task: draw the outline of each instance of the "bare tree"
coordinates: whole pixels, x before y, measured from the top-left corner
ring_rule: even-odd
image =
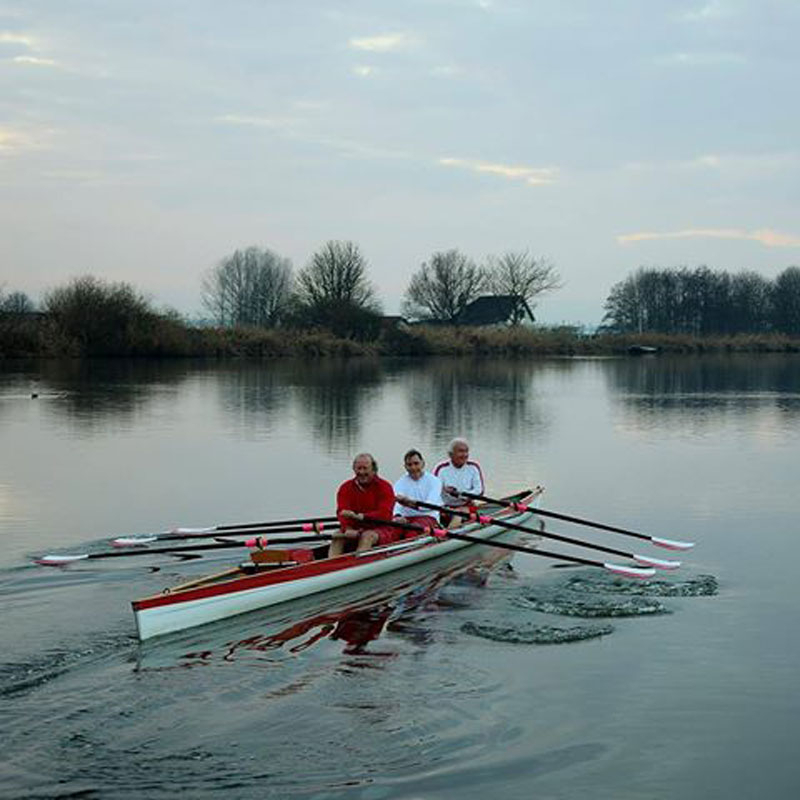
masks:
[[[380,315],[381,307],[367,273],[368,264],[357,244],[350,241],[329,241],[313,254],[307,266],[298,274],[295,304],[294,323],[299,327],[319,327],[327,329],[338,336],[366,340],[376,339],[380,332]]]
[[[317,308],[327,304],[336,303],[371,310],[378,310],[379,306],[374,290],[367,277],[367,262],[356,243],[349,241],[328,241],[328,242],[312,255],[310,262],[297,276],[297,294],[301,303],[311,308]]]
[[[702,266],[694,268],[640,268],[632,275],[613,286],[605,303],[604,329],[614,332],[637,332],[684,333],[697,336],[739,333],[762,333],[777,325],[777,299],[792,296],[789,291],[776,291],[781,282],[782,275],[773,283],[753,272],[728,273]],[[800,299],[800,270],[796,269],[796,297]],[[800,300],[796,300],[797,318],[800,322]]]
[[[244,250],[237,250],[208,272],[202,281],[202,303],[219,325],[246,325],[270,327],[278,323],[289,302],[292,281],[290,261],[267,249],[251,247]]]
[[[133,342],[141,340],[151,328],[156,315],[148,298],[125,282],[110,283],[88,275],[73,279],[67,284],[50,290],[44,294],[43,307],[64,335],[79,343],[84,352],[91,355],[124,354],[129,352]]]
[[[3,296],[2,289],[0,289],[0,313],[5,313],[11,315],[20,315],[30,313],[35,310],[35,306],[33,302],[26,293],[19,291],[15,291]]]
[[[792,335],[800,335],[800,267],[790,266],[778,275],[774,282],[773,298],[774,312],[774,326],[777,331]]]
[[[480,295],[485,283],[485,272],[468,257],[456,249],[447,251],[437,252],[432,255],[429,262],[423,264],[410,280],[403,305],[403,312],[414,318],[453,322],[465,306]]]
[[[526,303],[531,310],[535,305],[535,298],[544,293],[558,289],[563,285],[560,277],[553,264],[544,258],[536,258],[527,251],[509,251],[498,257],[490,257],[486,268],[487,278],[487,286],[494,294],[511,296],[520,301],[515,305],[511,318],[512,324],[517,324],[523,319]]]

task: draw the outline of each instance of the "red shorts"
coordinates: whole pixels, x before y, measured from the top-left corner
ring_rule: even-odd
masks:
[[[378,540],[377,545],[382,546],[391,544],[401,540],[406,532],[399,528],[387,526],[373,528],[378,534]]]
[[[358,528],[359,531],[370,530],[374,530],[378,535],[378,540],[375,546],[382,546],[391,544],[402,539],[405,532],[401,529],[391,526],[374,526],[368,527]],[[356,549],[358,540],[354,539],[348,539],[345,544],[344,552],[350,552]]]
[[[416,515],[418,516],[404,517],[403,520],[405,523],[412,524],[429,528],[438,528],[439,524],[435,518],[429,515]],[[404,539],[413,538],[422,534],[422,531],[406,530],[401,530]]]

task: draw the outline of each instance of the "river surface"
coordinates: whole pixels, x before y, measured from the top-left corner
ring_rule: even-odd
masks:
[[[112,361],[2,364],[0,373],[0,797],[61,798],[273,797],[324,798],[794,798],[800,795],[800,558],[800,358],[789,355],[575,360],[288,361],[259,364]],[[543,483],[543,507],[695,543],[680,570],[646,583],[617,580],[599,568],[558,568],[555,561],[528,555],[486,557],[469,568],[419,569],[139,645],[129,601],[236,562],[225,550],[192,561],[153,555],[41,568],[31,560],[42,553],[101,551],[111,536],[201,525],[328,514],[354,452],[371,450],[389,480],[400,476],[402,452],[415,445],[435,464],[453,435],[467,435],[496,495]],[[548,521],[547,530],[668,558],[646,542]],[[550,542],[546,549],[596,558],[590,551]]]

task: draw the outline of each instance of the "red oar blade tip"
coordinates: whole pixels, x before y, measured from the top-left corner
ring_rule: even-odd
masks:
[[[695,546],[693,542],[685,542],[655,537],[651,537],[652,543],[660,547],[673,550],[687,550],[691,549]]]
[[[84,560],[89,558],[89,554],[83,554],[79,555],[46,555],[35,560],[37,564],[48,566],[58,566],[80,560]]]
[[[634,554],[633,558],[640,564],[662,570],[674,570],[680,567],[681,563],[680,561],[665,560],[655,558],[648,556]]]
[[[132,537],[120,537],[112,540],[111,543],[113,547],[130,547],[143,546],[158,541],[158,536],[134,536]]]
[[[614,573],[629,577],[641,579],[648,579],[655,576],[655,569],[651,568],[642,568],[632,567],[611,563],[604,563],[602,567]]]

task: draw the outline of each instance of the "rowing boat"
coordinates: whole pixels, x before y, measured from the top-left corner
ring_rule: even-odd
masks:
[[[324,557],[325,548],[311,548],[309,560],[303,559],[295,563],[261,561],[236,567],[219,574],[193,581],[136,601],[132,603],[139,639],[145,640],[194,627],[372,578],[446,556],[457,551],[481,546],[473,542],[421,534],[415,538],[357,553],[347,554],[333,558]],[[533,510],[520,511],[489,504],[481,507],[481,513],[494,516],[505,521],[523,524],[534,516]],[[487,542],[508,532],[504,527],[471,523],[456,530]],[[536,499],[537,492],[525,491],[505,499],[524,504]]]

